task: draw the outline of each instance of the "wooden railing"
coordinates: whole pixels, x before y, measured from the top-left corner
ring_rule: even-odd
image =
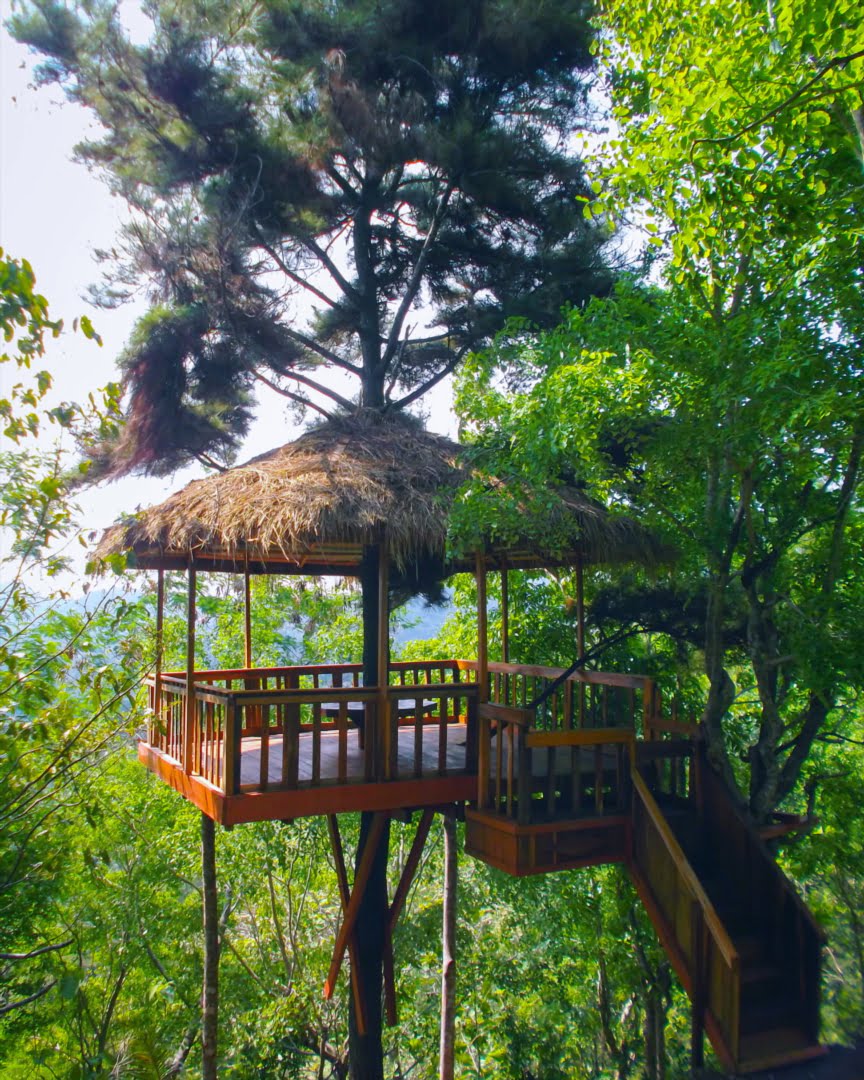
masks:
[[[629,779],[631,748],[638,732],[654,728],[658,701],[650,678],[591,671],[577,671],[556,687],[537,711],[529,706],[561,677],[563,669],[523,665],[493,663],[489,665],[488,702],[478,707],[478,809],[490,811],[522,824],[551,820],[563,814],[572,817],[626,812],[629,805]],[[475,670],[477,665],[469,662],[466,669]]]
[[[655,737],[658,726],[662,727],[660,694],[652,679],[646,676],[586,670],[577,670],[559,685],[536,711],[535,728],[546,730],[566,730],[576,728],[627,728],[646,738]],[[526,709],[565,673],[563,668],[489,662],[486,699],[492,703]],[[476,673],[478,666],[476,661],[455,661],[461,671]]]
[[[170,671],[150,680],[152,718],[148,732],[148,744],[181,763],[186,772],[199,776],[226,794],[423,777],[476,771],[476,684],[465,680],[454,661],[393,664],[390,687],[361,687],[361,664],[305,665],[286,668],[207,670],[195,672],[193,713],[187,711],[186,675]],[[453,726],[464,724],[455,755],[450,745]],[[405,747],[407,739],[412,743],[407,762]],[[413,740],[404,728],[413,727]]]
[[[727,932],[642,776],[635,769],[632,776],[632,861],[643,884],[656,911],[652,913],[668,951],[676,955],[685,977],[689,977],[695,1012],[700,1016],[709,1010],[733,1061],[739,1057],[741,982],[740,958]]]
[[[700,762],[699,783],[707,840],[711,848],[716,872],[723,877],[734,891],[751,899],[750,923],[765,935],[773,963],[782,967],[787,977],[787,986],[795,987],[801,1027],[815,1044],[819,1039],[819,1002],[822,947],[826,938],[791,882],[776,863],[760,837],[730,796],[722,780],[704,762]]]

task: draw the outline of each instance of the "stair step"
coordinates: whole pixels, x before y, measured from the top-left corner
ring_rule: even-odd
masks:
[[[741,1036],[740,1045],[740,1072],[754,1072],[802,1062],[823,1056],[826,1050],[820,1045],[812,1042],[802,1030],[795,1026],[780,1026]]]
[[[768,962],[766,943],[760,935],[747,933],[732,934],[732,940],[740,959],[742,969],[760,965]]]
[[[741,1000],[740,1029],[742,1035],[754,1035],[765,1031],[796,1028],[800,1021],[800,1013],[798,1003],[790,999],[786,993],[782,992],[761,998]]]

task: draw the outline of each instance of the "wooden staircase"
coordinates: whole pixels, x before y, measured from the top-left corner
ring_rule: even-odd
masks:
[[[689,785],[665,783],[656,749],[633,775],[633,838],[630,870],[640,896],[694,1006],[694,1051],[703,1027],[725,1068],[734,1073],[750,1073],[809,1060],[824,1054],[818,1040],[821,930],[758,836],[735,805],[721,780],[706,766],[697,751]]]

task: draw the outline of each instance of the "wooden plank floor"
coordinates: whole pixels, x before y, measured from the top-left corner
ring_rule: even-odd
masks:
[[[259,737],[247,737],[242,740],[240,778],[241,788],[259,787],[260,782],[261,753]],[[448,774],[464,772],[466,765],[466,727],[460,724],[449,724],[447,728],[446,768]],[[321,733],[321,784],[331,784],[337,782],[339,745],[338,732],[326,731]],[[397,779],[412,779],[414,775],[414,756],[415,736],[414,727],[399,727],[397,767]],[[422,760],[423,775],[431,777],[438,775],[439,729],[436,724],[423,727]],[[364,779],[364,752],[359,746],[357,728],[352,728],[347,731],[347,783],[361,783]],[[310,784],[312,777],[312,732],[303,732],[300,736],[298,780],[300,784]],[[273,735],[269,740],[268,769],[268,784],[281,783],[282,735]]]

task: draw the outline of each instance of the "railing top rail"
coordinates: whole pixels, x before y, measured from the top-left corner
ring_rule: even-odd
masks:
[[[529,729],[535,716],[532,711],[512,706],[484,702],[478,704],[478,716],[483,719],[498,720],[520,726]]]
[[[460,697],[479,693],[479,684],[463,682],[461,683],[411,683],[392,685],[388,685],[387,690],[389,696],[398,698],[423,697]]]
[[[633,791],[638,795],[659,834],[683,881],[703,912],[704,925],[708,928],[727,964],[732,968],[739,964],[739,955],[727,932],[673,833],[638,770],[634,770],[632,774]]]
[[[634,743],[634,733],[631,729],[609,728],[598,728],[594,729],[573,729],[554,731],[529,731],[526,737],[526,744],[529,748],[581,746],[587,747],[608,744],[620,744],[629,746]]]
[[[583,669],[578,669],[562,680],[590,684],[614,686],[631,689],[641,689],[653,680],[648,676]],[[489,661],[488,672],[509,675],[521,675],[555,680],[564,676],[568,669],[538,665],[530,665]],[[477,661],[466,661],[460,660],[455,663],[462,669],[477,670]]]
[[[270,677],[288,674],[307,675],[336,673],[337,674],[352,673],[362,671],[362,664],[352,663],[334,663],[330,664],[314,664],[243,668],[211,669],[195,670],[195,679],[228,678],[233,679]],[[185,681],[186,671],[170,671],[163,673],[163,678],[181,678]]]

